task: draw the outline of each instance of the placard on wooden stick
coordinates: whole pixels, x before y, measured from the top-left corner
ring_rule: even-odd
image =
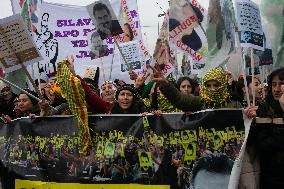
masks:
[[[26,68],[27,65],[40,61],[42,58],[39,52],[28,31],[25,27],[21,15],[14,15],[0,20],[0,61],[6,72],[8,73],[22,68],[25,72],[28,78],[39,95],[42,96],[32,78]]]

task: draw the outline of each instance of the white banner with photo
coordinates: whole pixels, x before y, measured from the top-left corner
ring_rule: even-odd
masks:
[[[171,0],[170,8],[169,31],[169,39],[172,44],[177,48],[188,54],[190,56],[197,61],[204,64],[204,58],[208,52],[208,48],[207,39],[203,29],[200,25],[203,20],[203,13],[189,2],[185,0]]]
[[[259,8],[257,4],[249,0],[236,0],[235,2],[236,18],[238,25],[238,29],[240,32],[240,43],[242,47],[246,47],[248,48],[250,47],[259,50],[264,50],[264,38],[261,19],[260,12]]]
[[[143,42],[142,38],[141,27],[138,10],[137,1],[129,0],[115,0],[122,3],[121,4],[119,12],[119,20],[122,25],[122,26],[124,33],[116,36],[114,37],[116,41],[117,39],[118,44],[124,44],[122,43],[132,42],[131,44],[137,43],[136,44],[138,45],[139,49],[139,54],[140,60],[138,63],[138,61],[132,66],[131,62],[127,62],[130,64],[130,68],[135,71],[138,75],[141,75],[147,71],[146,68],[146,63],[149,62],[150,56],[150,55]],[[121,59],[122,65],[121,63],[121,68],[127,68],[127,67],[124,63],[124,59]],[[135,54],[132,56],[136,56]]]
[[[169,29],[168,31],[169,25],[169,18],[167,14],[164,18],[164,20],[160,30],[159,36],[156,42],[155,51],[154,49],[152,65],[153,66],[160,69],[165,77],[166,77],[172,73],[175,69],[176,63],[174,59],[174,52],[171,48],[169,41]]]
[[[100,75],[100,83],[106,80],[119,78],[129,83],[131,82],[127,72],[122,72],[121,65],[123,63],[121,60],[121,56],[117,48],[114,48],[114,41],[112,37],[98,42],[104,47],[96,54],[91,54],[91,50],[95,45],[90,44],[92,35],[95,31],[95,27],[85,7],[47,3],[43,2],[40,8],[41,11],[37,13],[38,17],[38,25],[33,27],[34,40],[44,59],[44,60],[34,65],[32,69],[35,78],[42,77],[42,75],[46,75],[50,78],[54,77],[56,72],[56,64],[68,55],[73,54],[75,58],[75,66],[76,74],[83,76],[86,69],[100,67],[102,72]],[[120,0],[111,0],[111,5],[116,15],[120,14],[119,13],[121,2]],[[21,8],[19,5],[19,0],[12,1],[14,12],[21,12]],[[140,30],[140,23],[137,29],[141,35],[136,39],[140,39],[138,44],[140,47],[143,46],[142,38]],[[138,12],[136,1],[128,3],[137,9],[129,8],[132,11]],[[141,72],[144,70],[141,69],[136,72]]]

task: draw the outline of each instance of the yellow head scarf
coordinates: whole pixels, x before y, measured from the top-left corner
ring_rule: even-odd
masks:
[[[205,75],[202,80],[201,94],[201,98],[204,100],[206,108],[213,108],[217,106],[219,106],[225,103],[228,99],[230,95],[228,91],[227,86],[228,81],[226,72],[220,69],[211,69],[213,70],[209,70]],[[221,85],[215,90],[210,90],[210,89],[206,87],[206,82],[212,80],[216,81]]]

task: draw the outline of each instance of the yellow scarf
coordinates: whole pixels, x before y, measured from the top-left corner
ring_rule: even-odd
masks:
[[[82,148],[80,152],[81,155],[86,156],[88,152],[88,146],[90,142],[90,133],[88,125],[88,114],[85,99],[85,93],[80,81],[76,76],[71,73],[69,68],[68,65],[69,64],[67,60],[64,60],[58,63],[57,80],[61,89],[63,97],[67,100],[69,108],[77,120],[80,131],[80,136],[82,143]]]
[[[219,69],[211,69],[213,70],[209,70],[205,75],[202,80],[201,94],[200,95],[202,99],[205,103],[206,108],[214,108],[223,104],[226,103],[230,95],[227,88],[228,78],[227,80],[227,75],[223,70]],[[211,90],[206,87],[206,82],[212,80],[216,81],[221,85],[215,90]]]

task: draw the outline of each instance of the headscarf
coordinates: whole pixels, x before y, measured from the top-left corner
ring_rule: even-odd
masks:
[[[116,101],[118,98],[119,93],[123,90],[127,90],[131,92],[134,98],[133,101],[135,101],[139,99],[140,98],[138,93],[136,89],[130,85],[124,85],[124,86],[117,89],[115,97],[116,97]]]
[[[223,70],[219,69],[211,69],[213,70],[209,70],[204,76],[202,80],[201,94],[200,95],[203,100],[205,103],[206,108],[213,108],[220,105],[225,104],[228,99],[230,95],[228,90],[227,88],[228,82],[227,75]],[[206,82],[210,81],[212,80],[216,81],[221,85],[217,89],[213,91],[206,87]]]
[[[146,110],[145,104],[143,102],[135,88],[128,84],[124,86],[117,89],[116,95],[116,99],[118,99],[119,93],[123,90],[127,90],[131,92],[133,96],[133,100],[131,105],[128,110],[123,110],[119,107],[118,102],[115,103],[111,111],[111,113],[116,114],[122,114],[126,113],[131,114],[137,114],[145,112]]]
[[[19,95],[22,94],[23,94],[27,95],[34,107],[35,106],[38,104],[38,100],[35,99],[23,92],[20,92]],[[25,91],[34,96],[38,98],[39,97],[37,93],[36,92],[31,90],[27,88],[23,90],[25,90]]]

